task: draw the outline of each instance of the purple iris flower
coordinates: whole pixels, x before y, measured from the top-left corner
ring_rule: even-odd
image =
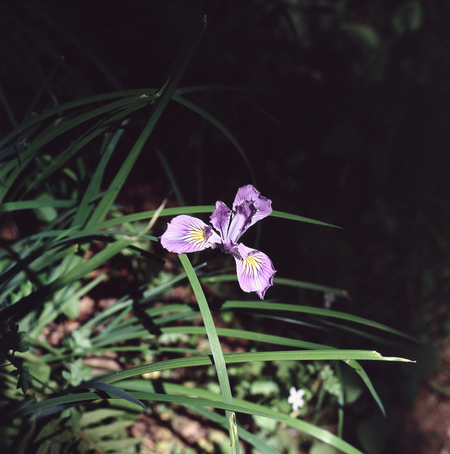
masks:
[[[238,242],[245,231],[259,220],[264,218],[272,212],[271,201],[263,196],[251,185],[247,185],[238,189],[233,205],[233,209],[229,209],[223,202],[217,201],[215,210],[210,217],[211,227],[198,218],[185,215],[176,216],[168,225],[166,232],[160,238],[162,246],[169,251],[179,254],[200,251],[209,248],[218,248],[225,253],[229,253],[235,258],[237,275],[240,286],[245,292],[255,292],[262,300],[268,288],[273,285],[273,277],[276,272],[271,261],[267,255],[255,249],[248,248],[243,244]]]

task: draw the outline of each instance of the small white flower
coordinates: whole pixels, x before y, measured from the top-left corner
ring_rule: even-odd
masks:
[[[298,389],[300,390],[296,391],[295,387],[291,387],[290,390],[290,395],[288,399],[288,404],[289,402],[292,406],[293,411],[295,411],[303,407],[305,403],[303,398],[306,392],[302,389]]]
[[[328,309],[330,309],[332,305],[336,300],[336,297],[334,293],[330,292],[326,292],[325,294],[324,292],[324,307]]]

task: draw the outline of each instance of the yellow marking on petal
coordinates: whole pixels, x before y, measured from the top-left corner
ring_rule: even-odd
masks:
[[[255,254],[253,255],[248,255],[243,261],[243,265],[245,273],[250,274],[257,275],[258,273],[261,269],[261,259]]]
[[[190,241],[191,242],[195,244],[200,245],[206,242],[207,240],[205,233],[205,231],[200,227],[194,227],[189,230],[187,237]]]

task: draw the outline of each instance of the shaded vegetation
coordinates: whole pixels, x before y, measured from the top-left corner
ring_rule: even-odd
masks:
[[[444,358],[448,341],[449,237],[449,77],[450,61],[447,5],[421,1],[327,2],[253,0],[248,2],[227,1],[109,2],[107,9],[99,3],[3,2],[0,6],[2,30],[0,92],[3,138],[0,142],[0,279],[2,444],[15,452],[203,452],[230,452],[230,442],[242,452],[318,453],[327,442],[330,452],[438,452],[446,440],[430,443],[420,429],[402,435],[403,411],[422,391],[446,400],[449,382],[443,371],[419,380],[437,366],[437,354],[424,344],[434,344]],[[191,214],[208,219],[216,200],[232,200],[237,188],[250,183],[272,200],[276,212],[246,235],[245,242],[268,253],[278,273],[263,303],[238,289],[232,258],[206,253],[178,257],[163,250],[158,239],[172,215]],[[287,400],[291,386],[305,390],[305,406],[293,413]],[[402,356],[417,361],[414,365],[377,361]],[[312,219],[343,228],[316,225]],[[191,425],[191,434],[180,428]]]

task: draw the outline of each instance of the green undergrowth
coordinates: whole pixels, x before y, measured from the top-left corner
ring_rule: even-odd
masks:
[[[146,146],[154,153],[154,165],[162,168],[180,206],[184,199],[168,158],[148,141],[167,105],[174,102],[213,125],[235,147],[234,159],[247,168],[249,183],[256,184],[253,168],[238,140],[224,124],[176,90],[204,32],[202,12],[195,12],[164,84],[154,89],[124,90],[82,98],[43,109],[19,122],[11,108],[12,131],[0,141],[0,210],[2,217],[0,262],[1,406],[2,423],[0,445],[17,453],[116,452],[141,452],[153,427],[165,427],[179,434],[178,441],[156,437],[151,442],[158,452],[244,452],[243,443],[253,446],[256,453],[317,452],[325,443],[329,452],[360,453],[344,439],[346,410],[370,395],[383,415],[384,406],[365,369],[366,361],[405,362],[409,360],[383,355],[371,349],[343,349],[337,344],[316,341],[324,331],[326,340],[350,331],[362,344],[367,337],[389,353],[388,339],[414,340],[388,327],[342,312],[311,306],[302,301],[258,300],[242,293],[236,285],[236,276],[222,257],[169,255],[160,248],[159,235],[166,221],[179,214],[212,213],[213,205],[166,207],[168,200],[159,200],[159,209],[126,215],[117,198]],[[278,276],[273,284],[348,299],[345,290]],[[276,222],[307,222],[319,229],[336,227],[295,214],[273,211]],[[292,388],[304,390],[304,404],[294,412],[287,400]],[[125,137],[132,143],[119,166],[109,167]],[[180,428],[189,421],[198,423],[197,436],[186,437]],[[312,340],[303,335],[302,327],[319,334]],[[124,274],[131,279],[122,289],[118,284]],[[91,309],[83,312],[81,303],[92,303]],[[102,294],[113,287],[114,294],[107,297]],[[128,128],[140,129],[135,138]]]

